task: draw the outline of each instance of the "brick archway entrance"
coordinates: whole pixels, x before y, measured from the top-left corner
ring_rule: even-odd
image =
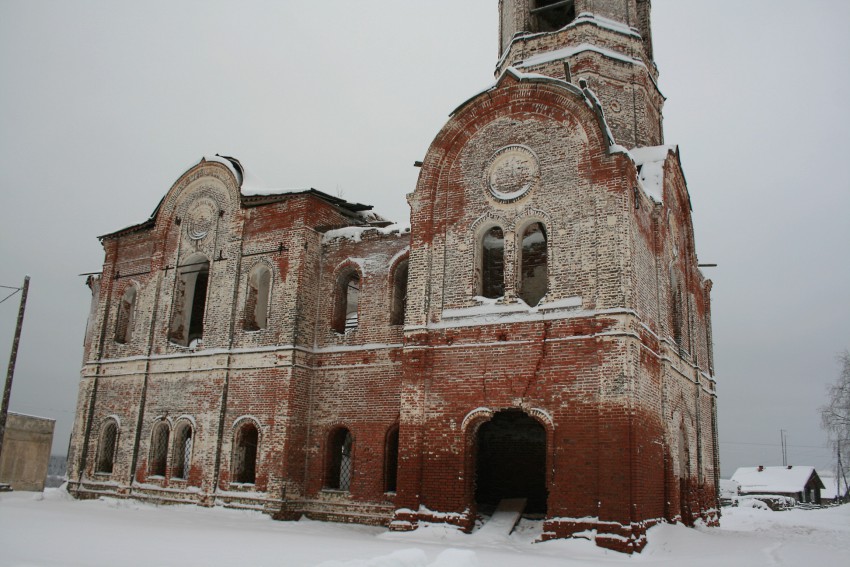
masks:
[[[547,505],[546,466],[546,430],[539,422],[520,410],[504,410],[495,414],[492,419],[479,427],[476,437],[476,452],[475,499],[480,511],[491,514],[502,498],[527,498],[526,513],[545,514]]]

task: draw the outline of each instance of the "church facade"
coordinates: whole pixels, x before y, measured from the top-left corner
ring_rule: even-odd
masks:
[[[647,528],[660,521],[716,523],[719,470],[709,282],[698,268],[689,198],[677,147],[663,145],[662,96],[652,55],[649,0],[500,0],[500,53],[494,85],[456,108],[422,160],[416,189],[408,195],[410,227],[393,225],[364,206],[314,190],[282,191],[256,187],[238,159],[221,156],[203,159],[178,178],[147,221],[100,237],[105,253],[103,272],[88,278],[93,294],[69,465],[69,492],[81,498],[109,495],[157,501],[258,509],[283,520],[301,517],[385,525],[398,530],[413,530],[422,522],[448,522],[468,531],[505,498],[525,498],[525,513],[544,519],[543,538],[592,537],[601,546],[629,552],[643,549]]]

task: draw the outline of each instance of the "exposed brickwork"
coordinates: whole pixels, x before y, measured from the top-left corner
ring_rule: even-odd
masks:
[[[308,517],[412,529],[422,521],[441,521],[471,530],[477,515],[502,497],[528,496],[546,519],[544,538],[594,536],[598,545],[632,553],[645,546],[647,528],[659,521],[716,522],[717,457],[709,282],[698,271],[687,189],[675,149],[666,154],[660,203],[641,190],[636,162],[619,148],[660,143],[661,96],[655,87],[647,0],[575,0],[576,14],[591,11],[616,23],[581,16],[563,29],[541,34],[527,25],[533,0],[502,0],[502,47],[507,50],[496,85],[458,108],[428,150],[415,191],[410,194],[411,230],[386,229],[359,206],[315,191],[251,197],[241,195],[239,164],[225,160],[203,161],[179,177],[149,221],[103,237],[104,273],[89,280],[93,295],[70,459],[70,491],[82,499],[100,494],[258,509],[281,519]],[[590,49],[569,56],[574,82],[566,82],[562,60],[514,70],[507,65],[577,43],[629,54],[631,63]],[[154,427],[170,431],[164,475],[150,473]],[[191,448],[185,472],[175,448],[189,429]],[[202,310],[203,334],[199,342],[183,334]],[[257,313],[266,296],[257,274],[268,274],[268,311]],[[192,270],[208,270],[208,285],[192,284]],[[117,428],[113,463],[102,446]],[[519,31],[533,32],[510,42]]]

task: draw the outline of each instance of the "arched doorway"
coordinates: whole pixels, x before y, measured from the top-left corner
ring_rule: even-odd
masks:
[[[527,498],[526,513],[545,514],[547,501],[546,468],[546,431],[540,423],[520,410],[504,410],[495,414],[492,419],[479,427],[476,438],[476,459],[475,498],[480,510],[485,513],[491,512],[503,498]]]

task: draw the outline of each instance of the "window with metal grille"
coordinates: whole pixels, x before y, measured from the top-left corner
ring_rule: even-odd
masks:
[[[151,438],[151,444],[149,458],[149,476],[165,476],[166,470],[170,429],[168,423],[163,420],[154,425]]]
[[[189,471],[191,460],[193,441],[193,429],[190,423],[184,421],[179,424],[176,429],[175,436],[172,460],[172,467],[171,474],[172,478],[181,479],[188,479]]]
[[[331,436],[329,446],[329,466],[326,484],[328,488],[346,491],[350,491],[350,485],[353,475],[353,438],[349,430],[344,428],[339,428]]]
[[[99,438],[99,443],[97,457],[96,473],[111,474],[113,471],[115,458],[117,450],[118,432],[117,424],[114,420],[110,419],[103,426]]]
[[[256,479],[256,469],[258,449],[258,441],[259,433],[256,425],[252,422],[245,422],[238,429],[235,436],[234,446],[232,460],[232,474],[233,482],[243,484],[254,484]]]

